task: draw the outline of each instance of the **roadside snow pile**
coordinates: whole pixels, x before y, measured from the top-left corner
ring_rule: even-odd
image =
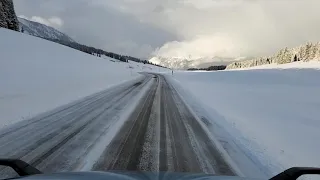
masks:
[[[144,65],[136,63],[122,63],[100,58],[51,42],[38,38],[1,28],[0,31],[0,122],[0,128],[7,125],[26,119],[38,114],[102,90],[112,86],[131,79],[141,77],[137,72],[141,71],[141,68],[129,68],[129,66]],[[153,69],[158,72],[164,70],[157,67],[151,66],[148,70]]]
[[[210,72],[184,72],[176,73],[173,78],[177,80],[176,85],[183,88],[177,88],[196,112],[208,126],[230,156],[239,167],[245,176],[254,177],[262,177],[259,173],[267,177],[274,175],[287,168],[294,166],[309,166],[320,167],[320,158],[319,154],[320,148],[319,140],[320,134],[320,83],[319,79],[320,75],[320,70],[316,69],[320,67],[320,63],[307,67],[306,64],[293,68],[253,70]],[[205,118],[211,118],[211,123],[205,122]],[[182,92],[184,87],[189,93]],[[204,108],[200,108],[201,104]]]

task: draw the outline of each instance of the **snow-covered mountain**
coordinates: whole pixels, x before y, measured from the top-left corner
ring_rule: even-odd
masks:
[[[219,65],[226,65],[230,63],[235,59],[231,58],[213,57],[190,58],[170,57],[166,57],[156,56],[152,58],[149,61],[155,64],[158,64],[162,66],[171,68],[175,69],[179,69],[198,68],[206,68],[210,66]]]
[[[75,42],[73,39],[61,32],[53,28],[43,24],[36,22],[30,21],[26,19],[18,17],[18,19],[20,26],[20,31],[23,27],[24,33],[25,33],[30,35],[47,39],[54,39],[59,40],[65,42]]]

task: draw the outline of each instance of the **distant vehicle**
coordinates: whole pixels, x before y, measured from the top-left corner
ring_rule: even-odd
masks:
[[[219,176],[207,174],[180,173],[172,172],[145,172],[123,171],[97,172],[68,172],[60,173],[44,174],[40,171],[34,167],[25,162],[20,160],[8,159],[0,159],[0,165],[7,166],[12,168],[21,176],[16,178],[11,178],[9,179],[32,180],[88,180],[140,180],[202,180],[254,180],[256,179],[233,176]],[[300,176],[310,174],[320,174],[320,168],[311,168],[295,167],[287,170],[277,175],[269,180],[297,180]]]

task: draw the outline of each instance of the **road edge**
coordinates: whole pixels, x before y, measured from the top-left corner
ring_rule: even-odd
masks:
[[[173,79],[167,75],[160,74],[162,75],[159,76],[162,76],[168,81],[171,86],[177,93],[180,98],[190,112],[199,123],[217,149],[221,154],[221,155],[225,160],[235,174],[242,177],[245,177],[241,170],[240,170],[236,164],[231,158],[229,154],[227,152],[223,147],[221,143],[217,140],[209,130],[206,125],[202,122],[200,118],[189,104],[183,97],[179,89],[181,89],[182,88],[179,82],[174,82],[178,80]]]

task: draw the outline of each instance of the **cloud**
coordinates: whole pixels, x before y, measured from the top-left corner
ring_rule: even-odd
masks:
[[[119,4],[118,10],[112,6],[119,3],[114,0],[67,0],[36,0],[28,1],[14,0],[16,10],[17,14],[22,14],[28,17],[31,17],[36,15],[40,17],[58,17],[63,20],[63,25],[58,29],[67,34],[78,42],[106,50],[122,54],[130,55],[145,59],[148,59],[153,51],[158,47],[169,41],[176,39],[173,34],[150,23],[144,22],[140,19],[127,13],[124,13]],[[53,19],[47,18],[44,23],[58,23]]]
[[[14,0],[19,14],[24,14],[30,17],[36,14],[41,17],[48,17],[57,16],[64,20],[61,29],[75,39],[88,44],[125,54],[129,54],[141,57],[149,57],[153,55],[172,57],[212,57],[216,56],[227,57],[239,57],[269,55],[286,46],[290,47],[297,46],[308,41],[320,41],[320,16],[318,8],[320,4],[320,0],[216,0],[93,0],[54,0],[34,0],[30,2]]]
[[[221,57],[238,57],[241,51],[241,47],[239,50],[230,35],[222,33],[217,33],[212,35],[200,35],[195,37],[194,39],[182,41],[177,41],[169,42],[160,48],[156,49],[153,53],[155,56],[168,57],[179,58],[183,57],[184,58],[191,57],[195,59],[206,57],[212,57],[216,56]]]
[[[55,25],[61,27],[63,24],[63,22],[60,18],[56,17],[52,17],[48,19],[49,23],[53,25]]]
[[[62,19],[58,17],[56,17],[54,16],[47,19],[39,16],[33,16],[30,18],[27,17],[23,15],[19,15],[19,17],[32,21],[36,22],[59,29],[64,23]]]
[[[279,1],[273,0],[185,0],[166,1],[153,0],[134,2],[129,2],[122,0],[121,8],[126,10],[125,13],[131,14],[137,17],[141,20],[152,24],[176,35],[180,40],[169,42],[162,46],[156,49],[153,53],[155,55],[171,57],[202,56],[216,56],[233,57],[254,56],[269,55],[286,46],[293,47],[309,41],[320,41],[320,25],[316,22],[320,21],[320,15],[317,7],[320,7],[320,1],[316,0],[283,0]]]

